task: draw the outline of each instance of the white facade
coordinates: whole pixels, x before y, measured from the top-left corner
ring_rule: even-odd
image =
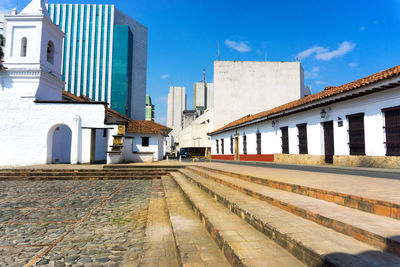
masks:
[[[168,99],[167,122],[167,127],[171,128],[172,130],[169,135],[167,139],[167,152],[171,152],[178,148],[174,145],[179,143],[179,133],[182,128],[182,112],[186,109],[187,105],[186,98],[185,87],[179,87],[171,86],[170,91],[168,95]]]
[[[150,162],[163,160],[164,152],[163,148],[163,144],[164,136],[157,134],[140,134],[128,133],[125,138],[124,147],[124,158],[125,162]],[[149,137],[149,146],[142,146],[142,137]]]
[[[212,132],[213,128],[213,124],[212,124],[214,113],[213,109],[207,109],[202,115],[198,117],[187,127],[182,129],[179,134],[179,144],[180,148],[209,148],[211,145],[211,137],[208,136],[207,133]]]
[[[6,16],[7,24],[5,63],[7,70],[0,71],[0,123],[0,142],[1,146],[0,161],[0,166],[18,166],[39,164],[69,162],[74,163],[89,163],[91,159],[91,142],[96,141],[91,138],[92,129],[109,128],[105,123],[105,108],[104,103],[78,103],[61,101],[63,83],[60,76],[62,40],[64,35],[61,30],[50,21],[43,0],[34,0],[18,15]],[[106,145],[105,138],[98,137],[99,143],[95,145]],[[102,155],[97,155],[97,159],[103,161],[106,153]],[[104,147],[98,147],[98,151],[105,151]]]
[[[330,104],[322,104],[330,100],[363,92],[386,85],[399,83],[399,76],[346,93],[324,100],[319,101],[320,107],[296,113],[292,115],[275,114],[267,118],[259,119],[259,122],[245,123],[241,126],[237,126],[212,136],[212,154],[222,159],[221,139],[224,140],[224,155],[232,155],[236,152],[230,149],[231,138],[239,137],[239,155],[257,155],[257,133],[261,133],[261,155],[271,155],[280,156],[282,152],[282,134],[281,127],[288,127],[289,156],[321,156],[325,156],[324,128],[323,123],[333,121],[334,151],[334,164],[341,165],[345,164],[355,166],[390,166],[387,159],[383,159],[387,150],[385,141],[385,115],[382,109],[399,106],[400,92],[400,86],[382,91]],[[363,112],[364,118],[365,156],[350,156],[349,124],[346,116]],[[297,125],[306,123],[308,154],[299,155],[299,133]],[[246,144],[247,148],[246,154],[243,148],[243,135],[247,140]],[[321,115],[322,109],[327,112],[324,119]],[[287,163],[296,163],[296,157],[294,161]],[[349,157],[354,157],[357,163],[353,160]],[[217,139],[219,148],[217,152]],[[284,112],[290,113],[290,109]],[[306,162],[300,160],[302,164]]]
[[[304,87],[304,77],[303,70],[299,62],[264,62],[242,61],[214,61],[214,102],[215,114],[214,129],[217,129],[230,122],[247,115],[263,111],[274,107],[303,97],[311,93]]]

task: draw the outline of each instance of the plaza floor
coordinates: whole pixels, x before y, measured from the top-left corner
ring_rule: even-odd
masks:
[[[57,266],[118,266],[126,264],[134,266],[139,260],[143,245],[148,206],[151,189],[151,180],[145,180],[71,181],[62,180],[58,181],[0,181],[0,266],[29,266],[34,265]]]

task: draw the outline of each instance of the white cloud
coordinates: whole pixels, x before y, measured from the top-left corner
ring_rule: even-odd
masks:
[[[243,53],[248,52],[252,51],[251,50],[250,46],[246,43],[242,41],[238,42],[229,40],[225,40],[224,44],[231,48],[237,51]]]
[[[319,77],[319,75],[320,67],[316,66],[317,67],[313,67],[311,70],[307,71],[304,71],[304,75],[305,79],[315,79]]]
[[[357,67],[359,65],[355,62],[352,62],[348,63],[349,66],[355,68],[353,67]]]
[[[318,80],[314,82],[317,84],[322,85],[327,84],[325,82],[321,80]]]
[[[366,29],[366,27],[364,26],[362,26],[359,28],[361,31],[365,31]]]
[[[315,46],[311,48],[310,48],[299,53],[297,56],[300,59],[305,59],[309,56],[315,53],[318,54],[318,53],[322,53],[328,51],[328,49],[320,46]]]
[[[168,74],[163,74],[159,77],[162,79],[166,79],[170,77],[170,75]]]
[[[355,43],[345,41],[341,43],[338,49],[321,53],[316,54],[315,58],[321,60],[325,60],[327,61],[332,59],[336,57],[339,57],[348,53],[352,51],[356,45]]]
[[[315,55],[316,60],[323,60],[328,61],[336,57],[339,57],[348,53],[352,51],[356,45],[355,43],[348,41],[344,41],[339,45],[338,49],[330,51],[328,48],[323,47],[319,46],[315,46],[301,52],[297,55],[298,58],[303,59],[304,59],[312,55]]]

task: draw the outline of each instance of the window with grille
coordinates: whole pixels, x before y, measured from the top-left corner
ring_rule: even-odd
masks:
[[[364,126],[364,113],[357,113],[359,114],[354,114],[346,116],[348,120],[349,128],[348,130],[349,138],[350,155],[365,155],[365,147]]]
[[[289,144],[288,131],[288,127],[280,127],[282,135],[281,137],[282,141],[282,153],[285,154],[289,154]]]
[[[246,156],[247,152],[247,138],[245,134],[243,137],[243,154],[245,154]]]
[[[221,154],[224,154],[224,139],[221,139]]]
[[[299,148],[299,154],[308,154],[307,136],[307,124],[303,123],[305,124],[298,124],[297,126],[298,130]]]
[[[261,153],[261,133],[258,132],[256,135],[256,140],[257,150],[257,154],[260,155]]]
[[[219,153],[219,140],[216,140],[216,151],[218,155]]]
[[[230,139],[230,153],[233,154],[234,152],[233,151],[233,147],[234,139],[232,136]]]
[[[397,107],[395,107],[381,110],[384,112],[385,116],[385,123],[386,143],[386,150],[387,148],[386,155],[389,156],[400,156],[400,106]]]

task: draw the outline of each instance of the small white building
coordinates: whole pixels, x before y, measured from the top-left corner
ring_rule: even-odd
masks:
[[[335,87],[328,87],[323,91],[253,115],[249,115],[227,124],[211,133],[212,141],[212,158],[226,160],[270,161],[284,163],[313,164],[330,164],[348,166],[358,166],[392,168],[400,168],[400,65],[392,68],[344,85]]]
[[[168,135],[172,129],[159,124],[152,121],[142,121],[137,120],[133,121],[130,121],[127,125],[125,136],[124,147],[123,149],[124,153],[124,162],[148,162],[159,161],[163,160],[164,154],[164,140]]]

